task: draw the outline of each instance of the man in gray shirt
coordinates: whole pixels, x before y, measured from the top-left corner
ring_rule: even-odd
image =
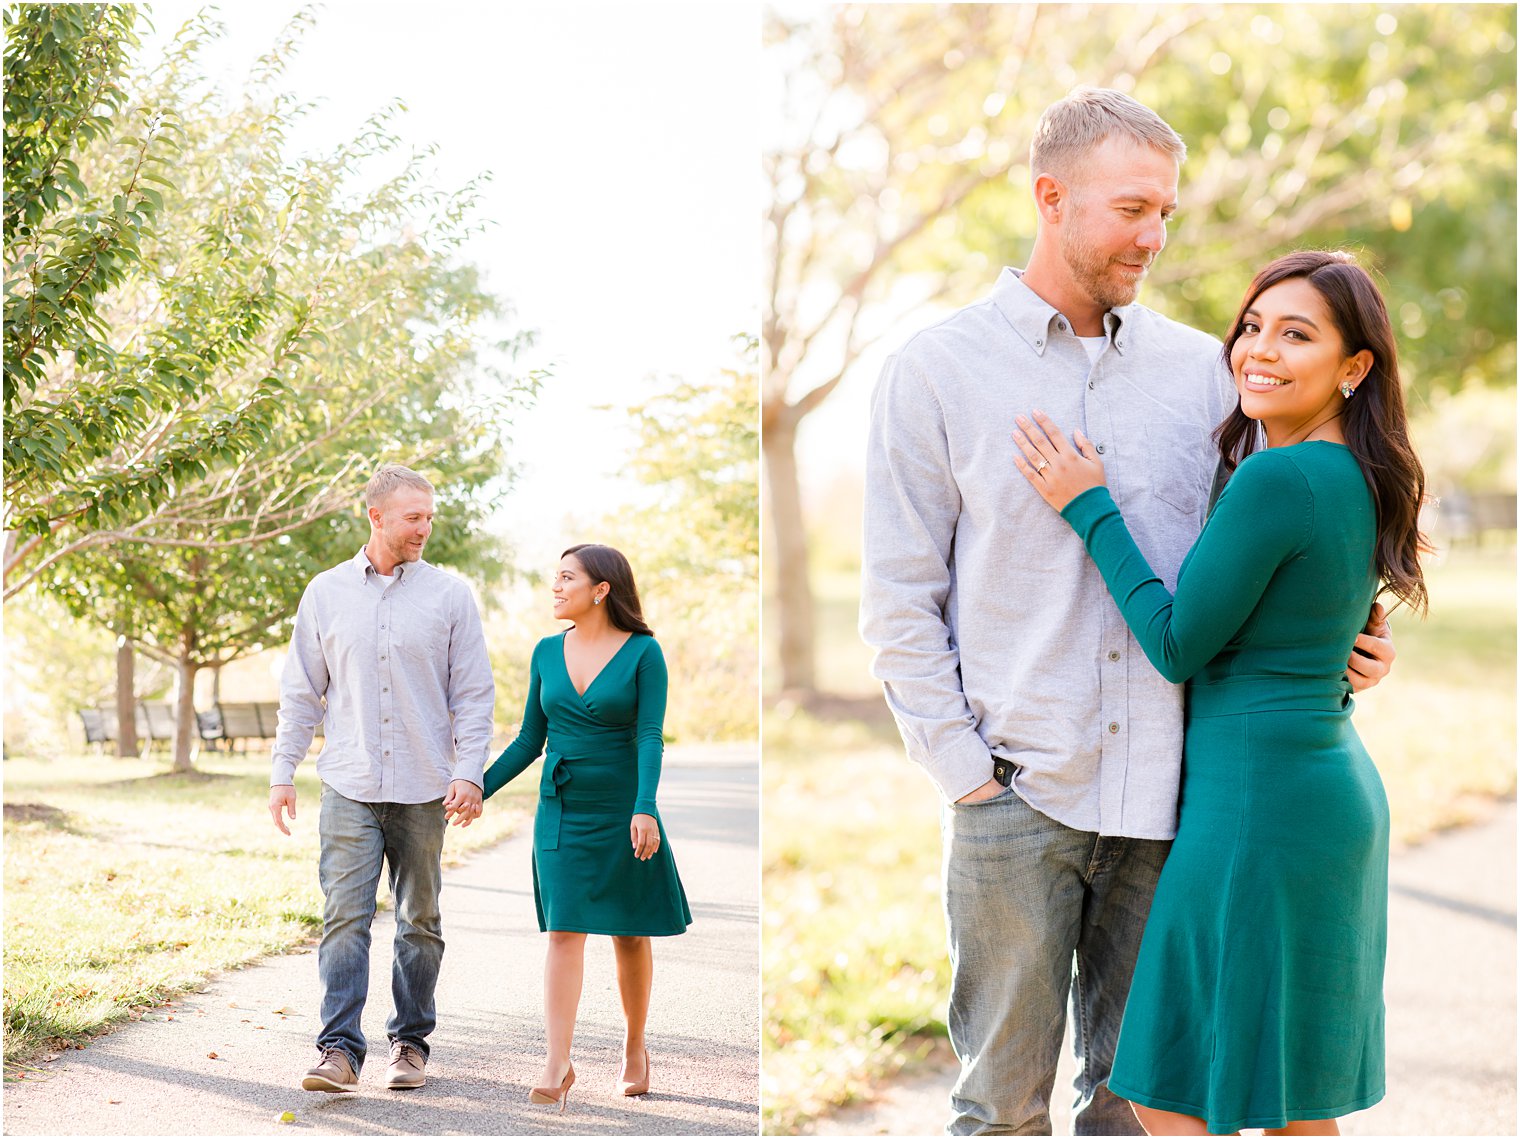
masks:
[[[301,1081],[306,1090],[355,1091],[367,1050],[360,1020],[368,990],[370,934],[382,862],[387,864],[396,913],[387,1088],[420,1088],[435,1020],[434,991],[444,947],[439,910],[442,843],[448,820],[466,827],[482,810],[483,772],[493,733],[494,687],[481,624],[471,592],[462,581],[420,560],[435,517],[432,487],[419,473],[389,464],[376,473],[365,489],[371,536],[354,558],[313,578],[302,597],[282,678],[269,807],[279,831],[290,834],[282,814],[296,817],[295,769],[307,754],[317,725],[325,721],[325,744],[316,763],[321,780],[319,877],[326,905],[317,961],[322,990],[319,1060]]]
[[[1108,483],[1142,552],[1170,589],[1204,519],[1216,459],[1209,434],[1235,404],[1235,390],[1218,341],[1133,302],[1148,268],[1163,246],[1186,147],[1156,114],[1120,92],[1080,88],[1042,115],[1030,152],[1039,230],[1026,270],[1004,269],[989,297],[916,334],[888,360],[873,398],[867,467],[861,629],[910,757],[923,766],[943,795],[944,886],[952,971],[948,1027],[963,1070],[951,1096],[950,1134],[1050,1134],[1049,1104],[1070,995],[1079,1064],[1077,1134],[1140,1134],[1133,1111],[1105,1085],[1143,926],[1175,825],[1182,749],[1182,688],[1165,682],[1144,657],[1080,542],[1016,472],[1010,438],[1015,416],[1039,408],[1065,427],[1082,429],[1103,456]],[[1392,660],[1391,643],[1363,635],[1351,666],[1354,687],[1376,683]]]

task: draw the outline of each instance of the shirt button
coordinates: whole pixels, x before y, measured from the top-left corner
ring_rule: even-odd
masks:
[[[1057,326],[1060,331],[1066,331],[1067,327],[1066,323],[1063,321],[1058,321]]]
[[[382,654],[379,659],[383,661],[387,659],[386,655]]]
[[[390,688],[386,687],[382,687],[382,692],[388,692]]]
[[[1034,345],[1038,348],[1042,348],[1044,343],[1043,339],[1037,339]]]
[[[390,722],[390,718],[386,717],[387,718],[383,718],[383,722],[385,723],[389,723]]]
[[[1116,722],[1110,722],[1108,729],[1111,734],[1117,734],[1119,730],[1119,724]]]
[[[1120,653],[1117,651],[1110,651],[1108,655],[1110,661],[1118,661],[1120,658]]]
[[[1102,454],[1106,453],[1105,445],[1099,443],[1096,447],[1097,454]]]
[[[384,755],[388,756],[391,754],[390,750],[384,750]]]
[[[1087,384],[1088,390],[1095,390],[1095,382],[1090,380]]]

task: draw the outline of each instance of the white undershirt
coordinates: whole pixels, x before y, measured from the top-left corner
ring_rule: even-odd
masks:
[[[1108,341],[1107,335],[1088,337],[1081,336],[1077,337],[1087,353],[1090,364],[1096,363]]]

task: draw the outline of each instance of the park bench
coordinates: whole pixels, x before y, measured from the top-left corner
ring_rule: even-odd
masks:
[[[238,741],[257,740],[274,740],[278,724],[278,704],[274,702],[246,702],[224,703],[218,702],[210,711],[197,714],[199,731],[202,739],[213,742],[226,740],[231,746]],[[318,723],[315,734],[318,738],[324,735],[323,725]]]
[[[1490,535],[1494,535],[1500,544],[1513,543],[1516,530],[1516,496],[1514,492],[1468,492],[1458,489],[1443,495],[1432,523],[1439,529],[1438,541],[1455,545],[1469,543],[1475,546],[1483,546]]]
[[[214,746],[223,740],[231,745],[248,740],[273,740],[278,726],[278,704],[274,702],[215,703],[210,711],[196,713],[197,730],[201,739]],[[146,748],[156,744],[168,745],[174,739],[175,709],[169,702],[138,702],[135,711],[136,733],[141,746]],[[97,745],[98,752],[118,738],[117,712],[113,705],[78,710],[87,743]],[[315,736],[324,736],[323,725],[318,723]]]
[[[83,723],[87,743],[96,745],[101,748],[108,743],[114,743],[118,737],[118,722],[116,709],[112,707],[99,707],[79,710],[79,714]],[[139,740],[145,740],[147,733],[147,721],[140,704],[136,708],[136,730]]]
[[[168,744],[173,738],[175,716],[173,706],[165,702],[148,703],[139,701],[134,710],[135,730],[140,745],[145,748],[158,744]],[[118,736],[118,720],[115,705],[79,710],[87,743],[97,745],[97,750],[103,750],[104,744],[116,742]]]

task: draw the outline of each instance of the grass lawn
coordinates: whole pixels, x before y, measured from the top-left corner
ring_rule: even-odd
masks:
[[[862,701],[853,720],[780,705],[769,710],[764,731],[764,900],[763,1009],[765,1130],[789,1134],[814,1115],[868,1092],[873,1083],[927,1048],[928,1037],[943,1034],[948,972],[939,886],[938,794],[926,777],[904,758],[900,741],[878,700]],[[1515,793],[1515,550],[1468,550],[1450,556],[1429,572],[1433,608],[1427,622],[1396,613],[1393,620],[1398,656],[1393,677],[1359,701],[1354,720],[1385,780],[1397,842],[1406,844],[1482,816],[1496,798]],[[854,637],[854,578],[840,574],[820,581],[820,671],[834,691],[854,696],[878,691],[863,670],[870,657]]]
[[[9,760],[4,763],[4,1059],[8,1075],[44,1048],[85,1037],[202,982],[208,974],[289,948],[320,931],[321,898],[317,878],[319,784],[312,759],[297,773],[298,815],[289,838],[276,831],[267,812],[268,755],[231,756],[203,755],[197,775],[164,774],[165,763],[86,756],[55,760]],[[444,854],[446,864],[504,838],[527,820],[537,781],[530,777],[492,798],[483,817],[466,828],[449,827]]]
[[[937,793],[924,775],[905,760],[891,723],[875,729],[859,722],[827,723],[799,711],[787,718],[772,712],[765,723],[763,778],[763,1101],[766,1133],[791,1133],[797,1124],[833,1105],[865,1094],[872,1082],[924,1048],[923,1034],[942,1034],[948,967],[939,896],[940,851]]]

